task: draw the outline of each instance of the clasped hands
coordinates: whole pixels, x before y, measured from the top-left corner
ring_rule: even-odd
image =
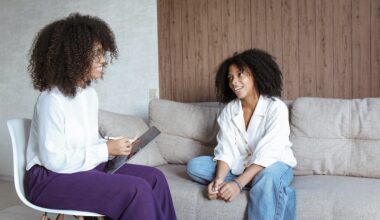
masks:
[[[238,185],[235,183],[231,181],[232,182],[224,182],[223,178],[220,178],[216,177],[208,186],[208,197],[210,200],[217,199],[223,200],[226,202],[231,202],[240,193],[240,189]]]
[[[108,154],[114,156],[126,156],[130,155],[132,151],[132,147],[133,143],[137,140],[137,136],[135,136],[135,137],[131,139],[126,137],[121,137],[109,138],[107,141]]]

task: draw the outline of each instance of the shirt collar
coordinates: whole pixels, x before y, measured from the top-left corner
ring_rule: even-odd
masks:
[[[243,133],[245,132],[245,128],[241,100],[239,99],[235,99],[233,104],[232,113],[232,120],[236,127]],[[258,102],[256,106],[253,114],[251,120],[253,120],[253,117],[264,117],[267,111],[267,108],[269,104],[270,100],[271,99],[265,96],[261,95],[260,96]]]
[[[253,116],[265,116],[270,100],[271,99],[265,96],[261,95],[260,95],[259,99],[254,111]],[[239,115],[243,115],[243,113],[241,101],[242,100],[238,99],[234,101],[233,112],[234,117],[238,116]]]
[[[267,112],[267,108],[269,104],[270,100],[270,98],[268,98],[262,95],[260,95],[259,99],[254,111],[253,116],[265,116],[266,112]]]

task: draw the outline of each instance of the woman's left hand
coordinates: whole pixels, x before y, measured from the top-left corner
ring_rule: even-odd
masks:
[[[240,189],[237,185],[237,184],[233,182],[229,182],[225,184],[224,184],[221,188],[219,192],[218,197],[226,202],[230,202],[240,193]]]

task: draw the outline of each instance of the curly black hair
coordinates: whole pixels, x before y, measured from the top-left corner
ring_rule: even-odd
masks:
[[[240,53],[236,53],[231,57],[222,62],[219,67],[216,74],[215,83],[216,92],[217,100],[222,103],[227,103],[238,97],[236,97],[235,93],[230,89],[228,79],[229,67],[234,64],[240,71],[244,71],[244,69],[248,68],[252,74],[255,80],[255,85],[258,90],[260,95],[265,95],[269,97],[281,97],[282,89],[282,74],[277,64],[274,60],[274,57],[268,53],[262,50],[258,49],[250,49]]]
[[[92,83],[88,78],[88,76],[94,55],[92,51],[95,43],[97,42],[101,44],[105,52],[109,52],[111,60],[117,57],[118,53],[114,35],[112,31],[104,21],[97,17],[86,15],[81,15],[78,13],[74,13],[65,18],[55,21],[41,29],[35,38],[29,53],[30,55],[28,70],[31,75],[32,81],[34,88],[41,91],[50,90],[55,86],[66,96],[75,97],[77,90],[78,82],[87,82],[84,87],[88,86]]]

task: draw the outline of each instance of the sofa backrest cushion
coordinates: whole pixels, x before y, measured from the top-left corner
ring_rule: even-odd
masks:
[[[151,126],[156,126],[161,132],[156,141],[165,160],[170,163],[185,164],[191,159],[197,156],[204,155],[212,155],[213,149],[216,145],[216,135],[219,130],[216,120],[222,107],[215,103],[208,103],[204,104],[200,103],[195,104],[183,103],[159,99],[150,101],[149,110],[149,122]]]
[[[140,136],[142,134],[148,129],[148,125],[140,118],[136,116],[121,114],[100,110],[99,113],[99,131],[101,136],[118,137],[118,136],[131,137],[131,138],[136,135]],[[156,142],[152,141],[146,146],[138,153],[127,161],[128,163],[145,165],[151,166],[155,166],[167,164],[163,157],[162,157]]]
[[[295,172],[296,175],[323,174],[374,177],[380,178],[380,98],[354,99],[350,100],[338,99],[314,98],[297,98],[292,105],[290,121],[291,123],[291,140],[293,144],[293,149],[298,162]]]

